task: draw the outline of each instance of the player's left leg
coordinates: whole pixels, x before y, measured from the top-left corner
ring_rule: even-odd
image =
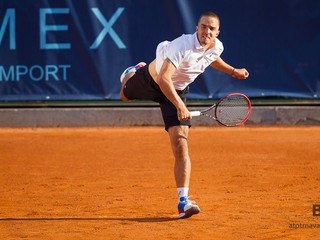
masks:
[[[182,126],[173,126],[168,129],[172,150],[175,158],[175,178],[178,189],[180,187],[184,187],[188,188],[189,186],[190,181],[191,165],[191,161],[189,156],[188,145],[188,140],[189,126],[185,126],[181,125]]]
[[[191,216],[200,212],[200,208],[192,201],[188,199],[188,193],[190,181],[191,169],[191,161],[189,156],[188,141],[189,126],[182,125],[178,126],[173,126],[168,129],[168,133],[169,133],[172,150],[175,158],[175,166],[174,170],[176,183],[178,192],[178,204],[179,218],[187,218]]]

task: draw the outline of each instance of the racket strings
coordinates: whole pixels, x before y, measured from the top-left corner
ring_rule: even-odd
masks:
[[[223,124],[229,126],[236,126],[242,123],[247,117],[249,113],[249,105],[248,101],[244,97],[235,95],[237,96],[230,96],[224,99],[216,106],[215,113],[217,120]]]

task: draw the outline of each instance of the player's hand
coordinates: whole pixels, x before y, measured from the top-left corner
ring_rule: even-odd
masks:
[[[178,108],[177,109],[177,113],[179,121],[188,120],[192,118],[192,117],[189,111],[184,104],[183,106],[182,106]]]
[[[235,78],[243,80],[249,77],[249,72],[244,68],[240,69],[234,69],[234,70],[231,76]]]

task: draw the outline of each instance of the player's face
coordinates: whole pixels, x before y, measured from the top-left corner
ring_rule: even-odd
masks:
[[[202,16],[196,28],[197,34],[197,35],[199,42],[203,47],[208,48],[212,47],[214,43],[216,37],[218,36],[219,32],[219,21],[217,18],[209,16]]]

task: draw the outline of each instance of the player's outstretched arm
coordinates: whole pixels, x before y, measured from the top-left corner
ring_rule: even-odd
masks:
[[[215,69],[230,75],[235,78],[240,79],[245,79],[249,76],[249,72],[244,68],[240,68],[240,69],[232,67],[232,66],[225,62],[222,58],[219,58],[211,64],[211,68],[212,67]]]

